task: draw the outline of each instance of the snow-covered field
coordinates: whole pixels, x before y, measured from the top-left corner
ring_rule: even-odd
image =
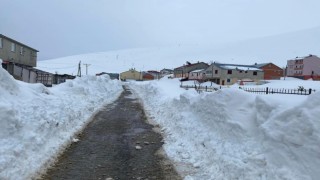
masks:
[[[40,84],[29,84],[14,80],[3,68],[0,68],[0,180],[21,180],[30,179],[38,172],[45,169],[61,149],[71,142],[76,140],[74,136],[80,130],[90,121],[90,117],[98,108],[102,108],[103,104],[112,103],[121,94],[122,87],[120,82],[111,80],[108,76],[94,77],[96,76],[85,76],[59,85],[52,88],[47,88]]]
[[[130,85],[140,97],[152,122],[160,125],[165,137],[165,143],[164,148],[169,157],[173,159],[179,172],[187,179],[298,179],[318,179],[320,175],[320,158],[319,154],[320,144],[320,124],[319,120],[320,108],[320,83],[313,81],[304,81],[292,79],[273,81],[263,86],[297,88],[302,85],[306,88],[316,89],[318,91],[310,96],[292,95],[256,95],[245,92],[234,86],[212,93],[205,93],[199,94],[192,90],[184,90],[178,87],[178,80],[163,79],[159,81],[137,83],[132,81]]]

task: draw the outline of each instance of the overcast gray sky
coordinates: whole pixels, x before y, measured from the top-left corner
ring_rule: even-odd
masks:
[[[242,40],[250,38],[272,35],[320,26],[320,0],[0,0],[0,33],[26,44],[39,50],[38,59],[42,60],[78,54],[132,48],[162,46],[184,44],[214,44]]]

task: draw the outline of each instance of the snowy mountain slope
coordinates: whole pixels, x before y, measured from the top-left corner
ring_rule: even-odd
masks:
[[[262,63],[267,62],[272,62],[281,67],[285,66],[288,59],[294,58],[297,56],[304,56],[310,54],[320,55],[320,27],[268,37],[226,44],[222,44],[219,46],[213,46],[209,44],[201,44],[185,46],[181,45],[170,47],[165,47],[121,50],[115,51],[87,54],[72,56],[49,60],[42,61],[38,61],[38,68],[49,72],[62,74],[64,73],[76,75],[79,61],[83,64],[91,64],[88,68],[88,74],[94,74],[102,72],[113,72],[117,73],[125,71],[132,67],[138,70],[160,70],[164,68],[174,68],[182,65],[187,61],[193,62],[202,61],[208,63],[214,61],[225,63],[246,64]],[[82,65],[82,74],[85,74],[85,66]]]

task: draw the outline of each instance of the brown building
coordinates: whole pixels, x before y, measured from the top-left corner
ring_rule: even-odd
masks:
[[[272,63],[265,63],[261,64],[255,64],[256,67],[264,71],[264,80],[278,80],[282,77],[284,76],[284,72],[282,68],[279,67]]]
[[[143,74],[143,78],[144,82],[146,80],[153,80],[156,78],[150,73],[148,73],[144,72]]]

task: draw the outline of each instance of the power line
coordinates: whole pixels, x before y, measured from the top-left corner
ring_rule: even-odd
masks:
[[[86,75],[88,75],[88,67],[92,64],[82,64],[86,66]]]

